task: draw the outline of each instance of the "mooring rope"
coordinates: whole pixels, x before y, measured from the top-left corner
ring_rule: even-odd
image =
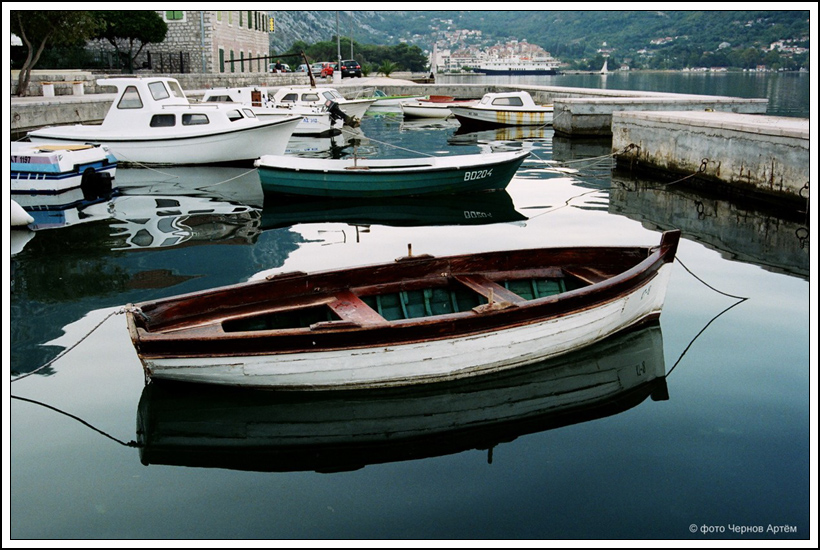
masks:
[[[385,145],[406,151],[414,154],[427,156],[432,157],[438,156],[434,154],[417,151],[399,146],[395,144],[390,143],[381,141],[371,137],[367,137],[366,140],[372,141],[381,145]],[[350,131],[342,128],[342,132],[354,138],[361,137],[360,135]]]
[[[32,371],[11,380],[10,382],[15,382],[32,375],[48,367],[58,360],[63,357],[69,352],[75,348],[92,334],[106,321],[112,316],[125,313],[129,308],[124,307],[111,312],[107,315],[88,332],[75,343],[69,347],[65,349],[50,361]]]
[[[139,443],[133,440],[127,443],[116,438],[97,428],[75,415],[68,413],[48,404],[42,402],[27,398],[14,395],[10,395],[10,398],[38,405],[49,409],[73,419],[79,422],[106,437],[124,446],[131,447],[140,447]]]
[[[720,294],[738,300],[716,315],[695,335],[666,374],[665,377],[668,377],[674,369],[680,362],[700,335],[704,333],[707,328],[718,318],[731,309],[744,302],[750,298],[738,296],[722,291],[707,283],[703,279],[699,277],[681,261],[677,254],[674,259],[691,275],[698,281],[713,291]]]
[[[736,306],[747,300],[749,298],[742,298],[730,305],[711,319],[692,339],[669,370],[664,377],[667,378],[678,365],[694,343],[705,331],[712,323],[725,313]]]

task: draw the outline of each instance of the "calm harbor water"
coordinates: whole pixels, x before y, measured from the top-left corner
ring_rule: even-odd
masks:
[[[700,541],[707,539],[807,539],[810,533],[811,465],[810,272],[809,220],[805,212],[773,214],[669,185],[612,173],[608,142],[575,142],[555,137],[551,129],[460,133],[456,122],[427,124],[405,121],[396,112],[367,115],[359,131],[330,140],[291,140],[290,153],[310,156],[462,154],[524,146],[532,152],[504,194],[363,204],[355,201],[288,201],[262,194],[254,170],[222,167],[117,170],[120,193],[108,201],[37,212],[38,231],[12,231],[7,273],[10,347],[7,428],[10,539],[650,539]],[[325,269],[394,260],[408,251],[438,255],[558,245],[657,244],[661,230],[682,228],[683,236],[659,325],[613,339],[560,361],[480,383],[374,395],[300,396],[146,386],[119,307],[128,303],[244,281],[261,273]],[[770,98],[770,114],[809,117],[808,75],[748,75],[729,86],[722,75],[676,75],[654,81],[624,76],[624,88]],[[595,87],[591,80],[568,75],[554,85]],[[622,78],[610,74],[607,87]]]

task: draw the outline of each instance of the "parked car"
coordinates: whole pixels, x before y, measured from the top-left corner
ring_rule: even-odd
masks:
[[[318,76],[323,77],[332,76],[334,71],[332,63],[328,62],[318,62],[311,64],[311,70],[314,76]]]
[[[297,68],[295,72],[300,73],[307,73],[308,71],[308,65],[304,64],[300,64]]]
[[[280,63],[282,69],[277,71],[275,67],[276,63],[270,63],[269,66],[269,72],[292,72],[292,71],[289,65],[284,63]]]
[[[362,77],[362,72],[360,64],[354,60],[342,60],[339,70],[341,71],[342,78],[347,77]]]

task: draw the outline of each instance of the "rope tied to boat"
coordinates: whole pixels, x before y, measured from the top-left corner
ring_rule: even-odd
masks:
[[[727,293],[718,289],[707,283],[702,279],[696,275],[683,263],[676,254],[675,261],[683,267],[691,276],[711,290],[720,294],[738,300],[720,312],[711,319],[701,329],[692,339],[666,374],[664,378],[668,378],[672,372],[678,365],[697,339],[704,333],[709,326],[721,316],[733,308],[750,299],[749,297],[743,297]]]
[[[391,143],[385,142],[368,137],[367,139],[376,143],[392,147],[415,154],[433,157],[437,156],[437,155],[414,150],[402,147]],[[361,134],[342,128],[342,132],[345,134],[349,134],[351,138],[356,138],[361,137]]]
[[[124,306],[111,312],[100,321],[88,332],[72,345],[65,349],[51,360],[32,371],[11,380],[10,382],[15,382],[32,375],[50,366],[75,348],[92,334],[110,318],[115,315],[125,314],[126,312],[141,313],[141,311],[135,306]]]
[[[14,395],[10,395],[10,398],[15,399],[44,407],[66,416],[75,420],[106,437],[126,447],[141,447],[141,444],[133,440],[126,443],[95,427],[88,422],[75,415],[66,412],[55,407],[42,402],[27,398]]]

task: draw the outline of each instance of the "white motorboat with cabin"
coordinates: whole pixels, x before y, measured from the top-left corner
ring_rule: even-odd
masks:
[[[86,124],[48,127],[29,132],[28,137],[31,142],[39,144],[70,143],[99,143],[108,147],[120,163],[139,164],[177,165],[249,162],[267,154],[283,154],[290,138],[303,117],[295,116],[264,122],[248,107],[230,104],[208,103],[190,103],[176,79],[158,76],[146,77],[137,76],[97,80],[97,85],[117,87],[116,97],[101,125]]]
[[[337,104],[346,115],[360,121],[369,107],[376,102],[378,98],[347,99],[339,93],[336,89],[327,87],[301,86],[282,86],[273,95],[273,102],[280,107],[289,104],[322,107],[329,101]],[[347,125],[356,127],[357,123],[345,121]]]
[[[527,91],[511,91],[511,92],[486,93],[479,102],[468,106],[451,106],[452,113],[463,127],[468,128],[472,127],[483,128],[505,126],[542,126],[551,125],[553,121],[553,105],[537,105]]]
[[[331,106],[325,105],[306,105],[289,102],[278,104],[270,97],[266,89],[254,86],[231,88],[214,88],[205,91],[202,102],[234,103],[249,107],[261,120],[276,119],[296,115],[302,116],[302,120],[293,132],[293,136],[316,136],[323,137],[340,134],[344,123],[344,114]]]
[[[406,118],[433,118],[444,119],[453,116],[451,107],[456,106],[467,106],[476,103],[476,100],[456,100],[452,98],[444,99],[430,99],[436,96],[431,96],[431,98],[404,102],[399,105],[403,115]]]

